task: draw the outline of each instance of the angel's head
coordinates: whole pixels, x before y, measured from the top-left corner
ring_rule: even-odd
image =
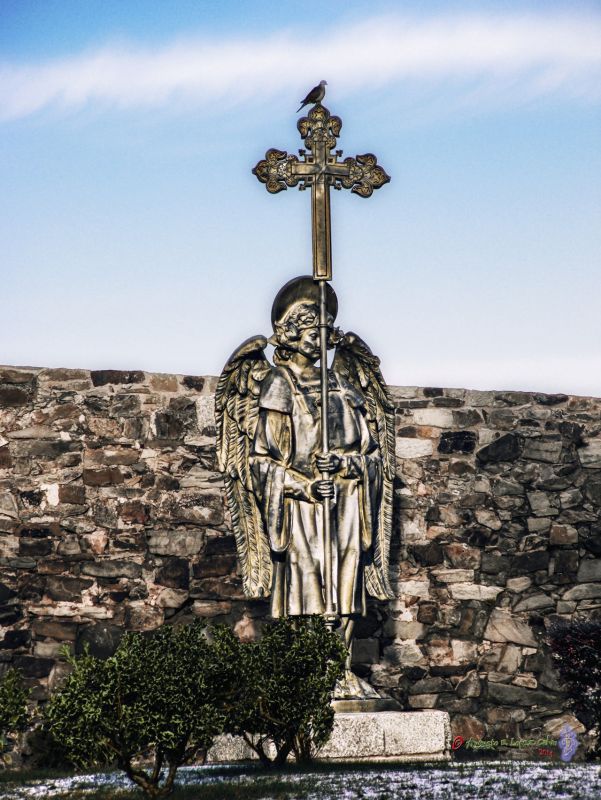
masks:
[[[275,361],[287,361],[294,352],[299,352],[311,361],[316,361],[320,356],[319,305],[319,285],[310,277],[303,276],[292,280],[283,287],[277,295],[272,308],[272,321],[274,332],[272,341],[276,346]],[[340,329],[333,327],[337,311],[337,298],[330,286],[326,284],[326,316],[328,327],[328,348],[335,347],[342,337]]]

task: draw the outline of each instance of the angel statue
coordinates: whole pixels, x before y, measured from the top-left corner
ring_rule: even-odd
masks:
[[[332,366],[327,372],[329,452],[322,453],[320,371],[319,284],[307,275],[290,280],[277,294],[272,309],[273,337],[256,336],[245,341],[230,357],[220,377],[216,397],[218,463],[224,477],[245,592],[249,598],[270,598],[272,616],[324,614],[325,605],[323,498],[330,498],[331,559],[333,604],[346,645],[350,650],[354,620],[366,613],[366,594],[384,601],[394,596],[388,581],[394,471],[394,409],[379,368],[379,360],[358,336],[333,327],[339,305],[333,289],[326,283],[327,347],[336,351]],[[264,355],[268,343],[274,346],[273,366]]]

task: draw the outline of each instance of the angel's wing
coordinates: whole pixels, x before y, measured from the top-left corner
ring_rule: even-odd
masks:
[[[247,340],[235,351],[226,364],[218,382],[215,399],[215,406],[217,429],[217,455],[218,467],[224,474],[227,501],[230,511],[243,578],[243,585],[246,596],[255,598],[268,596],[271,588],[272,566],[269,544],[265,531],[260,511],[253,492],[249,458],[259,415],[259,396],[262,381],[272,369],[264,354],[267,339],[261,335]]]
[[[377,536],[373,546],[373,562],[366,566],[365,577],[367,590],[373,596],[379,599],[392,599],[395,595],[390,586],[389,571],[389,558],[392,523],[393,486],[395,468],[394,405],[390,397],[379,367],[380,361],[361,338],[353,333],[347,333],[342,341],[337,347],[333,368],[336,372],[361,390],[367,401],[367,416],[373,434],[379,446],[383,464],[383,488]]]

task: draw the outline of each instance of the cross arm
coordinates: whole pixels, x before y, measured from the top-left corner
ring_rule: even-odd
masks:
[[[265,159],[259,161],[252,171],[259,181],[265,184],[267,191],[274,194],[295,186],[311,174],[310,165],[300,161],[299,157],[271,147],[266,153]]]
[[[357,155],[356,158],[348,157],[340,164],[335,165],[345,168],[338,173],[334,172],[332,183],[335,189],[345,188],[362,197],[370,197],[374,191],[390,181],[390,177],[381,166],[377,164],[377,159],[375,155],[369,153],[362,155]]]

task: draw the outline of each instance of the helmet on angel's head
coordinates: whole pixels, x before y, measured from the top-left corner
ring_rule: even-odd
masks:
[[[320,286],[311,276],[299,276],[286,283],[279,291],[272,305],[271,318],[274,334],[270,340],[277,348],[277,357],[286,360],[286,351],[293,351],[304,330],[319,327],[320,307]],[[328,348],[336,346],[342,338],[342,332],[333,325],[338,309],[337,297],[331,286],[326,283],[326,308],[329,331]]]

